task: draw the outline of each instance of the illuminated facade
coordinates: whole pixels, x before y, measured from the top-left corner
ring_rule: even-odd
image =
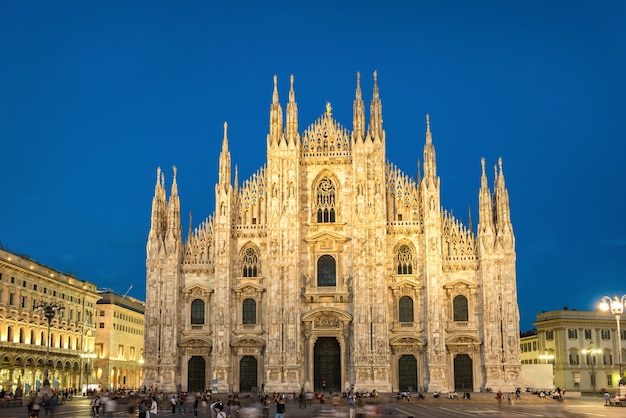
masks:
[[[49,380],[53,388],[79,388],[88,378],[89,366],[83,355],[93,349],[95,337],[94,318],[96,302],[100,297],[94,284],[76,278],[59,272],[25,257],[0,249],[0,358],[2,362],[0,368],[0,382],[14,382],[4,388],[13,391],[19,387],[26,393],[32,390],[37,390],[43,383],[47,352],[47,341],[50,341]],[[42,312],[35,312],[34,307],[40,301],[62,305],[66,309],[51,321],[50,336],[47,331],[48,322]]]
[[[330,104],[317,120],[300,132],[293,76],[284,118],[275,77],[265,164],[241,183],[237,171],[232,176],[229,145],[245,146],[244,142],[230,139],[224,129],[214,212],[183,237],[176,171],[167,197],[164,174],[158,169],[147,248],[145,383],[167,390],[191,390],[250,391],[348,390],[473,390],[516,387],[520,371],[519,318],[516,289],[516,257],[509,202],[501,160],[495,168],[493,192],[488,185],[484,159],[477,177],[479,210],[477,233],[443,208],[430,122],[427,116],[422,168],[413,179],[387,160],[381,101],[375,75],[368,123],[358,75],[350,132],[334,118]],[[393,138],[408,144],[414,139]],[[407,145],[407,152],[419,152]]]
[[[143,386],[143,362],[144,332],[144,303],[134,298],[117,294],[110,291],[104,291],[100,293],[102,297],[97,303],[96,326],[95,357],[93,361],[94,375],[95,379],[92,383],[109,390],[126,389],[135,389]]]
[[[626,347],[626,320],[621,320],[621,335],[617,335],[617,329],[615,317],[610,313],[599,311],[584,311],[564,309],[554,311],[544,312],[537,314],[537,321],[533,324],[537,327],[538,355],[546,356],[548,361],[554,364],[554,385],[571,391],[581,391],[590,392],[595,387],[596,391],[602,388],[611,389],[617,388],[619,384],[618,344],[616,339],[621,338],[622,346]],[[622,348],[622,359],[626,357],[626,349]],[[595,350],[594,354],[588,354],[591,348]],[[545,361],[540,359],[540,364]]]

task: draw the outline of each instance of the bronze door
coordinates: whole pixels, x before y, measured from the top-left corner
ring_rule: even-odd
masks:
[[[193,356],[188,362],[188,375],[187,390],[191,392],[191,391],[202,392],[206,389],[205,384],[205,371],[206,367],[204,358],[200,356]]]
[[[256,391],[257,387],[258,371],[258,366],[256,358],[253,356],[248,355],[243,357],[240,361],[240,369],[239,373],[240,389],[241,392],[249,392]]]
[[[316,340],[314,351],[314,390],[326,392],[331,391],[341,391],[341,368],[340,347],[339,343],[335,337],[321,337]]]
[[[398,362],[399,391],[413,391],[418,389],[417,382],[417,361],[413,355],[402,355]]]
[[[460,391],[473,391],[473,362],[469,355],[465,354],[458,354],[454,359],[454,378],[455,390]]]

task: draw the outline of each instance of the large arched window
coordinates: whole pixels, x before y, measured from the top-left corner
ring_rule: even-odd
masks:
[[[397,255],[397,274],[413,274],[412,267],[413,267],[412,252],[407,245],[401,245],[398,250]]]
[[[330,179],[324,178],[319,183],[316,190],[316,201],[317,223],[334,223],[336,210],[335,207],[335,194],[336,188]]]
[[[402,296],[399,301],[399,322],[414,322],[414,318],[413,301],[409,296]]]
[[[468,321],[468,302],[466,297],[462,295],[457,295],[453,300],[453,309],[454,321]]]
[[[199,299],[194,299],[191,304],[191,325],[201,325],[205,323],[205,305],[203,300]]]
[[[318,259],[317,268],[317,286],[336,286],[336,261],[332,256],[328,255],[323,255]]]
[[[256,302],[253,298],[248,298],[243,301],[242,308],[242,323],[245,325],[251,325],[256,324]]]
[[[258,273],[258,262],[259,258],[257,252],[254,248],[250,247],[245,250],[243,255],[242,262],[243,267],[242,276],[245,277],[257,277]]]

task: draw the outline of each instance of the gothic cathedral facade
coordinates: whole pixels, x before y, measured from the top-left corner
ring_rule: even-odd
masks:
[[[479,192],[479,218],[476,232],[442,208],[433,139],[427,115],[423,164],[414,180],[386,160],[386,137],[382,122],[382,107],[375,74],[368,124],[358,73],[351,132],[334,119],[331,106],[303,132],[299,131],[293,75],[284,119],[275,76],[265,164],[241,184],[235,169],[233,180],[226,123],[224,129],[214,212],[200,224],[183,236],[175,169],[168,198],[164,173],[158,169],[147,248],[147,285],[144,381],[165,391],[185,390],[250,391],[356,391],[441,390],[476,391],[488,388],[513,389],[518,383],[520,367],[515,245],[501,159],[495,169],[493,192],[489,187],[483,158]]]

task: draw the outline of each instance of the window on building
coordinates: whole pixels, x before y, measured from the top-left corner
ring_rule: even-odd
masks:
[[[604,354],[603,357],[603,364],[606,365],[612,365],[612,355],[610,354]]]
[[[44,332],[41,332],[40,337],[39,345],[44,345],[48,343],[46,342]]]
[[[9,305],[12,306],[15,304],[15,295],[14,293],[10,293],[9,296]]]
[[[199,299],[194,299],[191,304],[191,325],[201,325],[205,323],[205,304],[203,300]]]
[[[569,364],[572,365],[578,365],[579,363],[579,358],[578,354],[574,354],[572,352],[569,356]]]
[[[104,322],[100,322],[99,324],[99,328],[105,328],[105,326]]]
[[[611,374],[608,374],[606,375],[607,379],[607,386],[613,386],[613,379]]]
[[[406,274],[411,274],[413,273],[412,269],[413,265],[412,256],[412,252],[407,245],[401,245],[398,250],[397,255],[397,273],[401,275]]]
[[[532,345],[532,349],[533,351],[537,351],[537,342],[535,341],[533,341]]]
[[[12,341],[13,343],[13,327],[9,326],[7,328],[7,341],[11,343]]]
[[[256,302],[253,298],[248,298],[243,301],[242,306],[242,323],[245,325],[251,325],[256,324]]]
[[[414,318],[413,301],[409,296],[402,296],[399,301],[399,322],[410,323],[414,322]]]
[[[604,340],[610,340],[611,336],[610,335],[610,330],[606,329],[602,329],[601,332],[601,338]]]
[[[27,305],[27,300],[26,296],[21,296],[20,299],[20,307],[23,309],[25,309]]]
[[[468,302],[466,297],[462,295],[457,295],[453,300],[453,313],[454,321],[468,321]]]
[[[620,330],[620,337],[622,340],[626,340],[626,330]]]
[[[584,338],[587,340],[591,340],[592,338],[592,333],[591,329],[585,329],[584,332]]]
[[[317,223],[335,223],[335,187],[331,180],[327,178],[323,178],[319,183],[316,190],[316,203]]]
[[[577,333],[577,329],[568,329],[568,338],[571,339],[576,339],[578,338]]]
[[[105,316],[105,311],[103,310],[99,310],[99,316]],[[114,313],[115,315],[115,312]]]
[[[554,339],[554,335],[553,330],[547,330],[545,334],[546,336],[546,340],[552,340]]]
[[[25,335],[24,330],[25,329],[21,328],[19,330],[19,342],[20,344],[24,344],[25,342]]]
[[[254,248],[250,247],[244,251],[242,262],[243,268],[242,277],[257,277],[258,273],[258,265],[259,259],[257,251]]]
[[[35,333],[34,330],[31,330],[30,333],[30,344],[33,345],[36,343],[35,337]]]
[[[336,286],[336,262],[333,256],[327,255],[323,255],[318,259],[317,266],[317,286],[321,287],[332,286]]]

